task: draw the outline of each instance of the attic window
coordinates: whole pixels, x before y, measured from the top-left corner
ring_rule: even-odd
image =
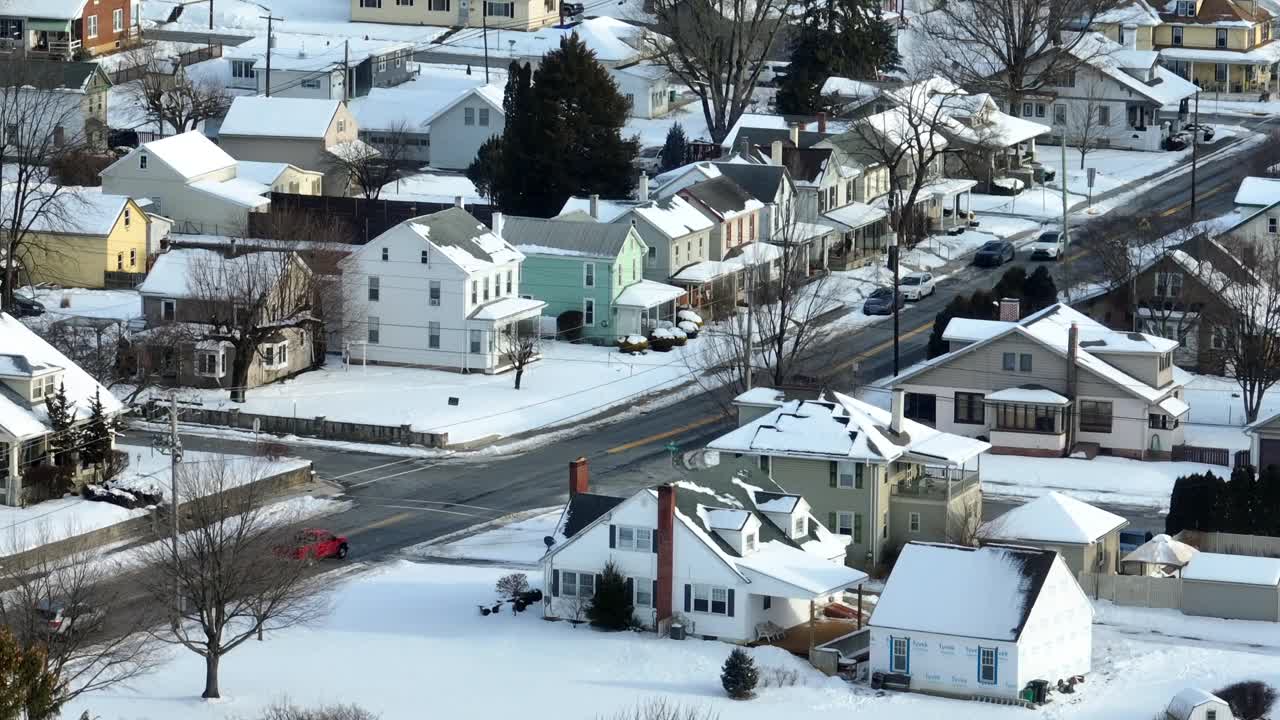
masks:
[[[31,401],[36,402],[44,401],[43,399],[54,394],[56,386],[56,373],[41,377],[33,378],[31,385]]]
[[[141,153],[139,156],[139,169],[146,170],[148,165],[148,155],[145,153]]]
[[[749,552],[754,552],[757,544],[757,537],[755,533],[752,533],[744,535],[744,551]]]
[[[796,538],[804,537],[808,533],[807,521],[807,517],[803,515],[799,515],[794,519],[793,528],[793,537]]]

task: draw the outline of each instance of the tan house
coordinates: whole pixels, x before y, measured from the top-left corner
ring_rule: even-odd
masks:
[[[890,412],[837,392],[829,399],[786,401],[780,392],[760,387],[734,399],[739,408],[740,427],[708,444],[711,450],[757,457],[760,469],[787,492],[800,495],[833,532],[851,538],[845,562],[859,569],[875,568],[911,540],[936,541],[959,540],[981,515],[981,491],[978,471],[979,457],[990,447],[989,443],[934,430],[904,417],[903,396],[896,392]]]
[[[1181,397],[1188,376],[1172,364],[1178,341],[1147,334],[1112,330],[1065,305],[1057,304],[1015,322],[953,318],[943,334],[952,351],[916,366],[897,377],[894,388],[905,390],[906,416],[946,432],[989,439],[994,453],[1057,457],[1081,451],[1090,456],[1098,452],[1140,459],[1170,459],[1173,446],[1183,444],[1182,419],[1191,409]]]
[[[410,0],[351,0],[351,21],[453,27],[486,27],[502,30],[532,30],[554,24],[560,20],[559,3],[554,0],[502,0],[479,3],[479,7],[465,0],[437,0],[415,4]]]
[[[335,100],[283,97],[237,96],[219,130],[217,141],[222,150],[236,160],[269,163],[285,163],[302,170],[324,173],[322,194],[342,196],[348,193],[351,178],[335,166],[338,154],[350,152],[366,145],[358,138],[359,130],[355,119],[343,101]]]
[[[22,277],[31,284],[48,283],[69,287],[100,288],[132,288],[142,281],[146,274],[149,219],[141,207],[127,196],[106,194],[91,189],[65,189],[53,200],[56,210],[43,213],[25,226],[27,230],[26,252],[22,259],[24,267]]]
[[[308,325],[298,327],[292,316],[296,308],[310,308],[314,286],[309,280],[312,272],[296,253],[251,252],[229,257],[218,251],[203,249],[175,249],[159,255],[145,282],[140,286],[146,330],[135,334],[136,348],[126,360],[128,370],[140,377],[151,376],[163,384],[207,388],[232,388],[237,346],[232,340],[238,336],[242,312],[257,312],[260,322],[257,328],[278,326],[254,348],[246,384],[249,389],[295,375],[313,366],[315,329]]]
[[[1056,551],[1064,560],[1074,576],[1082,572],[1115,575],[1119,569],[1120,531],[1129,524],[1124,518],[1056,491],[1052,491],[1038,499],[1014,508],[984,525],[978,534],[983,543],[1012,544]]]
[[[1275,45],[1273,33],[1274,16],[1257,0],[1170,0],[1159,14],[1162,24],[1154,29],[1153,46],[1161,51],[1161,62],[1175,73],[1205,89],[1237,93],[1255,93],[1266,90],[1272,79],[1272,69],[1280,57],[1280,48]]]

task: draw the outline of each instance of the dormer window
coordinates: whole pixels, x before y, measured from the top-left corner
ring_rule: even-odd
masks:
[[[41,402],[56,392],[57,382],[57,373],[53,373],[42,377],[34,377],[31,382],[31,387],[30,398],[33,403]]]
[[[808,533],[807,517],[803,515],[798,515],[794,518],[792,538],[798,538],[805,537]]]
[[[743,544],[744,552],[748,553],[756,551],[757,541],[757,535],[754,533],[744,534]]]
[[[1195,0],[1177,0],[1177,15],[1183,17],[1193,17],[1195,14]]]

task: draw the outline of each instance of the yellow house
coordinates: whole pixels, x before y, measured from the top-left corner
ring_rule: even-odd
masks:
[[[1276,43],[1273,30],[1274,16],[1256,0],[1171,0],[1159,14],[1162,22],[1154,31],[1153,43],[1166,67],[1204,89],[1224,92],[1249,93],[1266,91],[1272,78],[1272,68],[1280,59],[1280,43]]]
[[[56,197],[50,212],[43,212],[30,225],[20,261],[23,267],[23,279],[30,283],[50,283],[68,287],[103,288],[132,288],[145,279],[147,267],[147,245],[149,218],[139,205],[127,196],[104,194],[93,189],[65,190]]]
[[[1154,39],[1157,29],[1162,23],[1160,15],[1146,0],[1133,0],[1127,4],[1118,5],[1099,13],[1095,16],[1090,28],[1107,38],[1126,48],[1141,51],[1154,51]]]

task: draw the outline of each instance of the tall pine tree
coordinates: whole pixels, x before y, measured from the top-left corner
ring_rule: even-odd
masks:
[[[67,400],[64,382],[60,384],[54,394],[46,398],[46,411],[51,431],[49,443],[55,464],[60,465],[68,464],[81,443],[80,429],[74,425],[75,417],[75,406]]]
[[[670,127],[660,154],[659,173],[664,172],[685,165],[688,154],[688,146],[686,134],[681,123],[676,122]]]
[[[809,114],[826,109],[828,104],[821,94],[821,89],[827,78],[834,75],[855,78],[875,78],[878,74],[897,66],[899,62],[895,31],[881,16],[881,3],[877,0],[805,0],[802,4],[802,18],[790,46],[790,63],[777,93],[778,111],[789,114]]]
[[[116,428],[115,420],[106,413],[99,394],[96,390],[89,407],[89,417],[83,428],[83,435],[81,443],[81,457],[85,463],[100,467],[109,460]]]

